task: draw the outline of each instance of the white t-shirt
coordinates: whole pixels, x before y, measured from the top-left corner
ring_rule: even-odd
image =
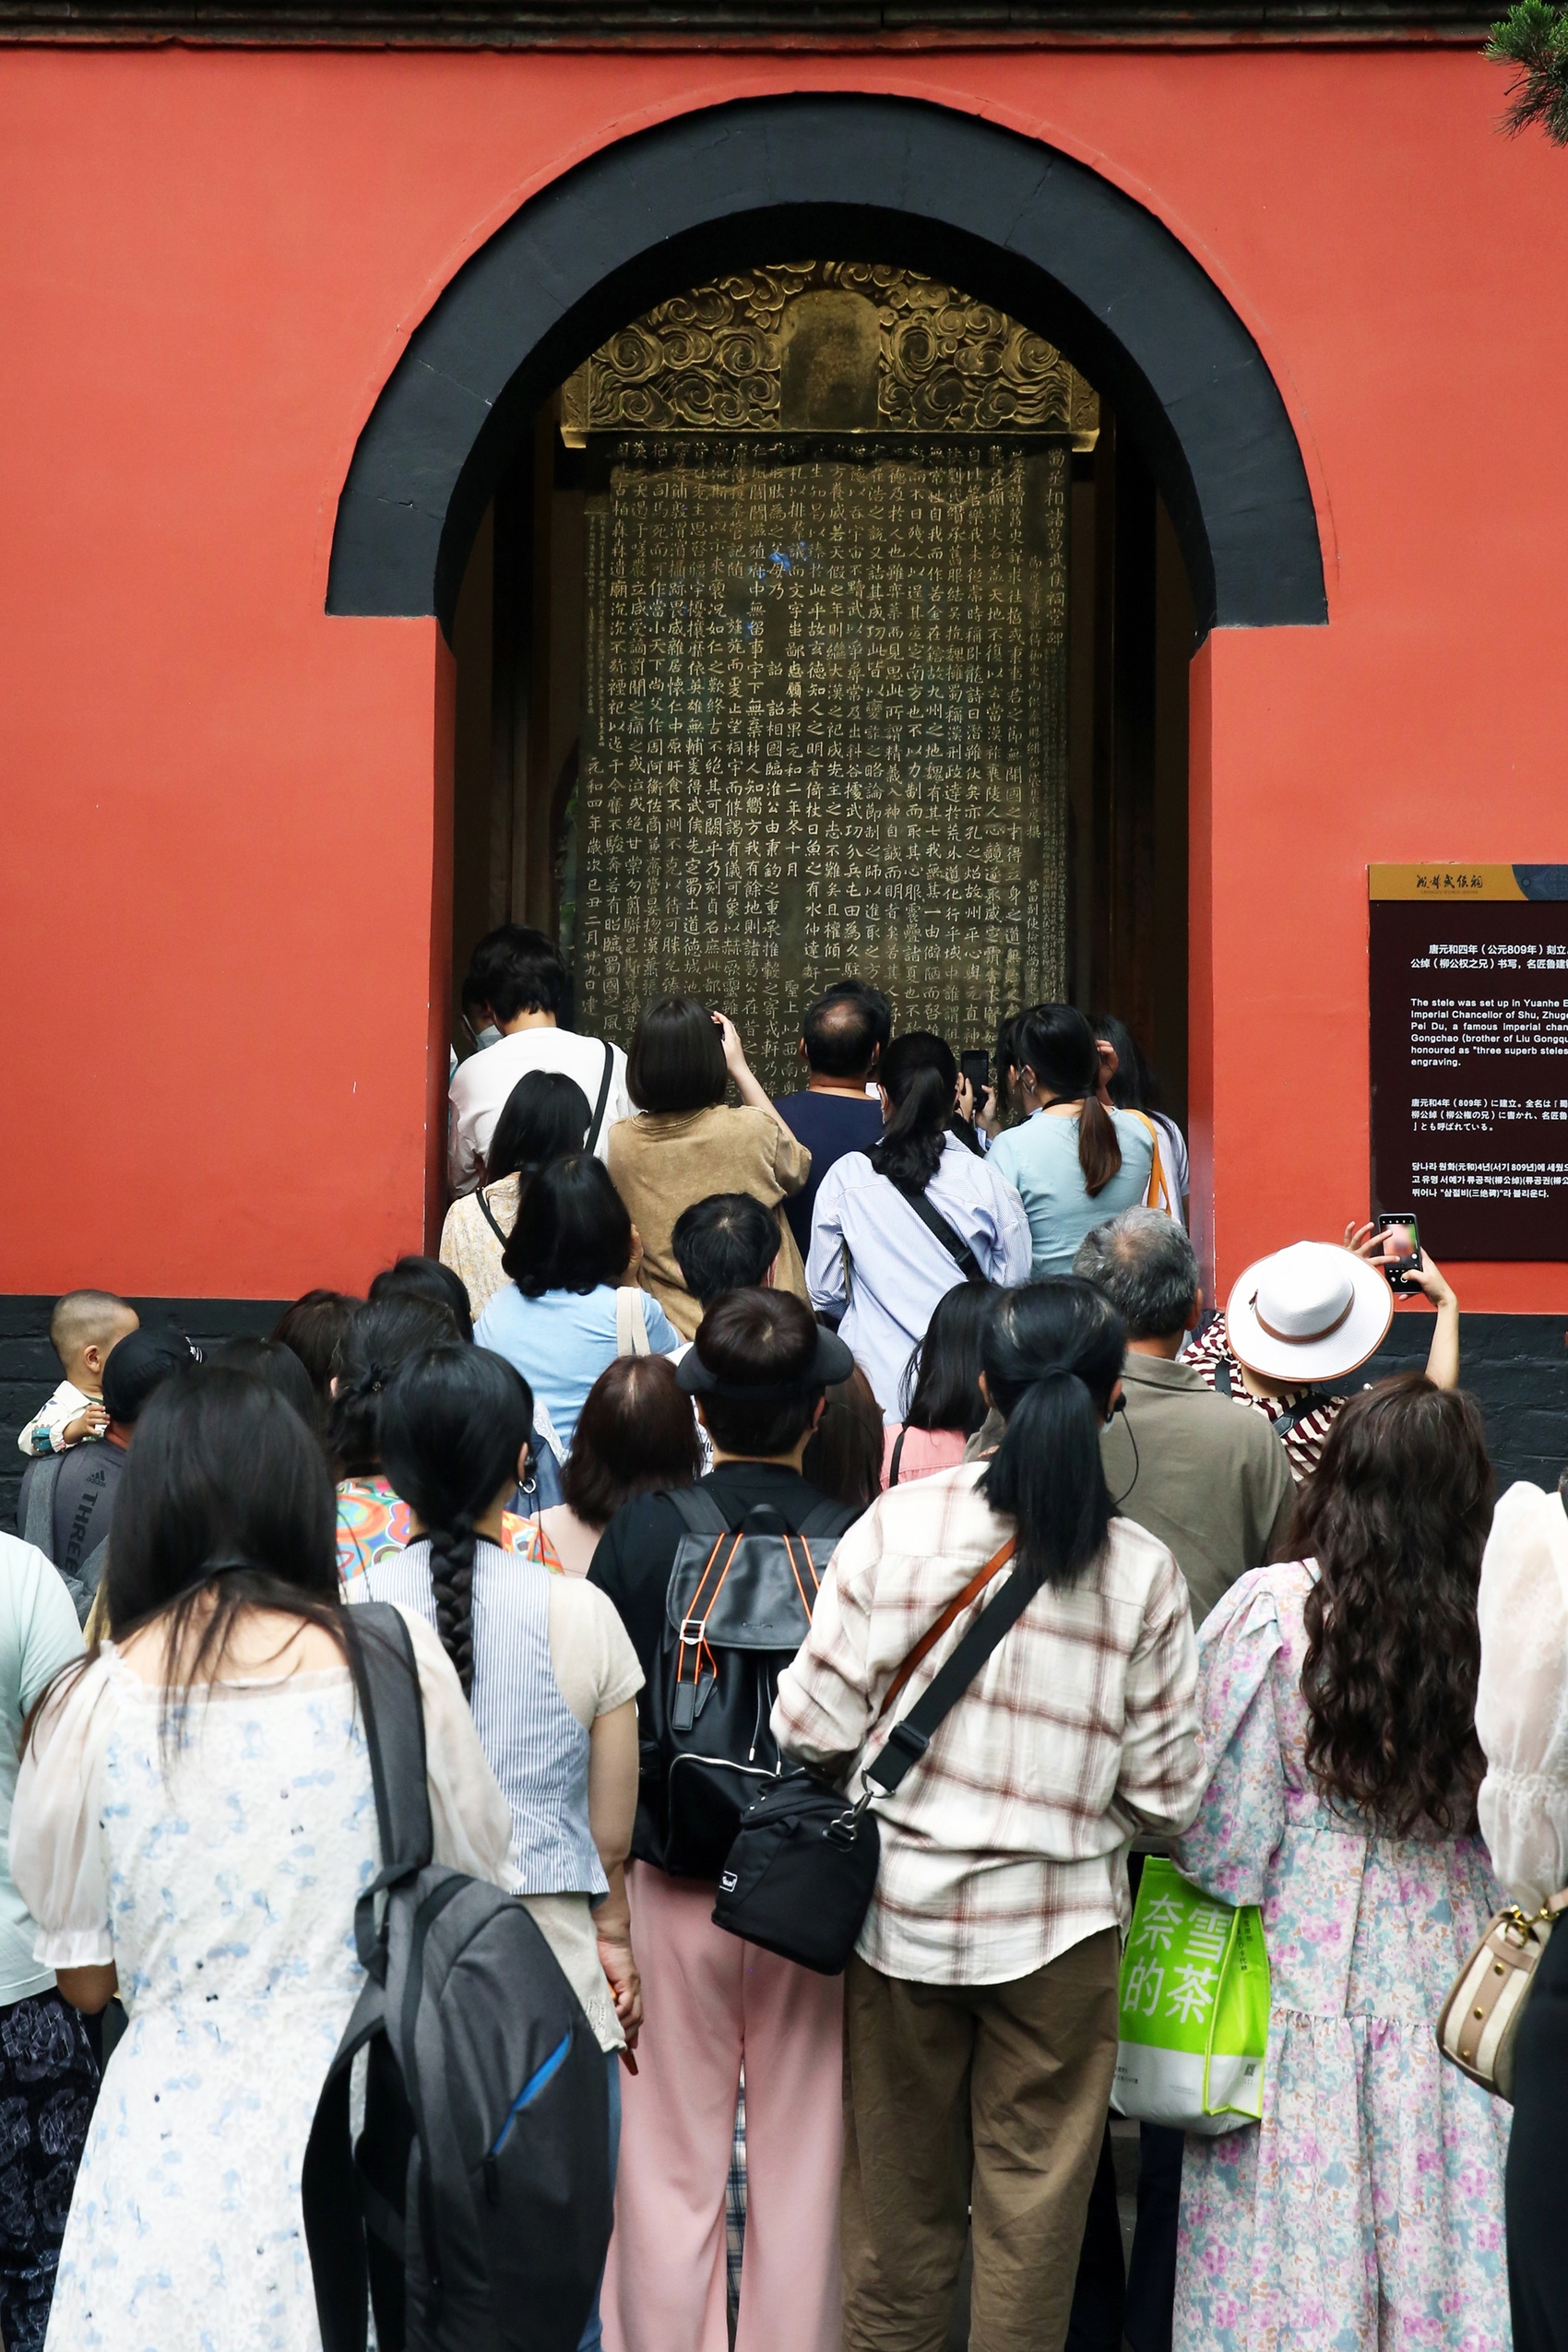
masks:
[[[590,1121],[603,1079],[605,1045],[600,1039],[559,1028],[535,1027],[514,1031],[459,1063],[449,1087],[449,1177],[455,1193],[471,1192],[480,1182],[496,1122],[513,1088],[523,1076],[535,1070],[561,1072],[576,1082],[587,1099]],[[631,1117],[634,1108],[625,1088],[626,1056],[620,1047],[613,1047],[611,1084],[596,1147],[597,1157],[606,1159],[609,1129],[615,1121]]]

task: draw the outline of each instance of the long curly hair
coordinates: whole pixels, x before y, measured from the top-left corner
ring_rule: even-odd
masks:
[[[1308,1643],[1301,1685],[1309,1711],[1306,1767],[1329,1800],[1393,1835],[1453,1835],[1475,1828],[1475,1800],[1484,1767],[1474,1722],[1479,1657],[1477,1599],[1481,1557],[1491,1516],[1493,1483],[1479,1410],[1466,1394],[1438,1389],[1412,1372],[1384,1381],[1352,1398],[1335,1421],[1317,1469],[1301,1492],[1293,1530],[1294,1549],[1320,1571],[1303,1609]]]

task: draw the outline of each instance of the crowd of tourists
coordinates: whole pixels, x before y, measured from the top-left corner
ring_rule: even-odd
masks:
[[[437,1257],[404,1256],[356,1296],[309,1290],[263,1339],[201,1353],[104,1291],[72,1291],[53,1313],[62,1383],[26,1428],[18,1536],[0,1538],[0,2330],[6,2351],[249,2352],[372,2341],[673,2352],[943,2352],[966,2267],[973,2352],[1495,2351],[1568,2346],[1556,2094],[1568,2073],[1568,1934],[1547,1946],[1519,2033],[1511,2106],[1439,2050],[1448,1987],[1508,1899],[1532,1920],[1568,1883],[1568,1518],[1557,1495],[1516,1485],[1496,1505],[1480,1415],[1460,1386],[1458,1301],[1410,1235],[1325,1202],[1318,1233],[1281,1236],[1214,1313],[1186,1228],[1187,1150],[1125,1026],[1060,1004],[1017,1010],[978,1090],[942,1036],[902,1030],[876,986],[846,979],[803,1014],[800,1090],[770,1099],[728,1014],[678,995],[648,1003],[626,1048],[571,1030],[562,958],[541,934],[506,925],[479,944],[463,991],[478,1047],[451,1077],[450,1206]],[[1176,1966],[1143,1884],[1171,1865],[1189,1891],[1260,1912],[1270,1988],[1258,2105],[1163,2120],[1125,2095],[1126,1937],[1143,1920],[1142,1984],[1186,1977],[1189,2017],[1212,2004],[1215,1968]],[[1124,2262],[1110,2125],[1113,2097],[1140,2121],[1136,2234]],[[1374,1376],[1397,1298],[1434,1310],[1425,1371]]]

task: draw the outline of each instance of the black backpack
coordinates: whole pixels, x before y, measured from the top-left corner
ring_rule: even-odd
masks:
[[[356,1904],[354,1933],[367,1980],[327,2075],[304,2156],[302,2201],[324,2352],[365,2352],[367,2283],[382,2352],[576,2352],[601,2273],[612,2225],[606,2064],[594,2033],[541,1932],[519,1900],[459,1871],[433,1864],[423,1720],[411,1640],[397,1610],[367,1603],[344,1613],[374,1777],[384,1869]],[[359,2051],[367,2051],[364,2131],[350,2148],[350,2075]]]
[[[736,1530],[707,1488],[699,1486],[666,1494],[685,1525],[669,1580],[660,1645],[644,1695],[636,1853],[673,1875],[717,1882],[744,1812],[786,1773],[769,1722],[779,1676],[805,1637],[821,1576],[839,1536],[858,1514],[824,1500],[792,1531],[776,1506],[754,1505]]]

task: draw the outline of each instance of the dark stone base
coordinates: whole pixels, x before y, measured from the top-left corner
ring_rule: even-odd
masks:
[[[1518,1479],[1527,1479],[1550,1491],[1568,1462],[1568,1360],[1564,1320],[1561,1315],[1461,1313],[1461,1383],[1482,1405],[1499,1494]],[[1431,1317],[1414,1312],[1396,1314],[1388,1339],[1360,1375],[1370,1381],[1404,1369],[1423,1369],[1431,1341]]]
[[[63,1374],[47,1333],[55,1298],[30,1294],[0,1294],[0,1530],[15,1532],[18,1492],[27,1460],[17,1448],[17,1434],[56,1388]],[[132,1298],[130,1301],[147,1328],[174,1327],[204,1348],[240,1336],[264,1336],[273,1328],[287,1301]]]
[[[1568,1463],[1568,1352],[1562,1316],[1477,1313],[1461,1317],[1462,1379],[1482,1406],[1500,1492],[1515,1480],[1526,1479],[1550,1490]],[[17,1494],[26,1460],[16,1448],[17,1432],[51,1394],[62,1375],[47,1335],[53,1297],[0,1293],[0,1528],[14,1530]],[[173,1325],[202,1346],[271,1330],[287,1301],[250,1300],[135,1299],[132,1302],[146,1326]],[[1402,1369],[1423,1368],[1432,1329],[1430,1316],[1406,1313],[1396,1317],[1388,1340],[1363,1371],[1369,1381]]]

